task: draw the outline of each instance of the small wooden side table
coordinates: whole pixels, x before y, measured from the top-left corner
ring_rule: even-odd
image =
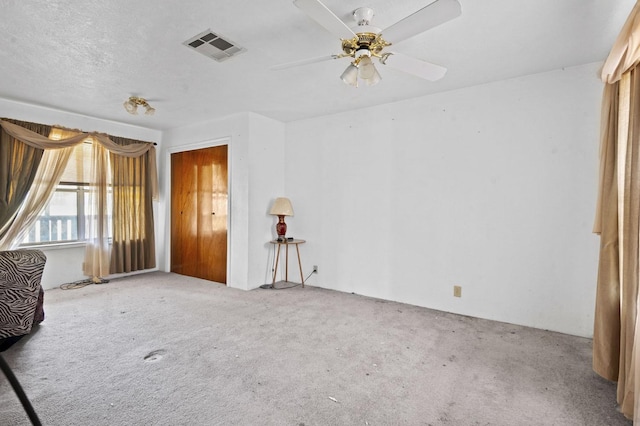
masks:
[[[305,243],[305,240],[297,239],[291,240],[285,240],[281,241],[275,240],[270,241],[271,244],[277,245],[277,252],[276,257],[274,263],[274,271],[273,275],[272,286],[275,282],[279,261],[280,252],[280,248],[284,245],[286,249],[285,252],[286,259],[285,262],[285,281],[288,281],[288,251],[289,245],[295,245],[297,255],[301,281],[302,286],[304,289],[304,278],[301,263],[299,249],[299,245]]]

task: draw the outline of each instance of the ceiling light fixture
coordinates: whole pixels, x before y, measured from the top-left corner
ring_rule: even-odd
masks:
[[[146,99],[140,97],[132,96],[128,100],[123,103],[125,110],[129,113],[133,115],[137,115],[138,114],[137,110],[138,106],[143,106],[145,109],[145,115],[152,115],[155,113],[155,109],[149,105]]]
[[[360,48],[353,54],[356,58],[345,70],[341,76],[342,81],[347,84],[358,88],[358,78],[364,81],[368,86],[372,86],[381,81],[381,77],[374,65],[371,59],[372,54],[367,48]]]

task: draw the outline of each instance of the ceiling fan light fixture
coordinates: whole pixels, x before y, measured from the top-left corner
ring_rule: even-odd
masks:
[[[382,78],[371,60],[369,52],[367,50],[366,53],[361,54],[356,60],[349,64],[349,65],[342,74],[341,78],[344,83],[357,88],[358,86],[358,79],[363,80],[367,86],[372,86],[380,82]]]
[[[350,57],[354,60],[341,75],[341,79],[347,84],[358,88],[358,79],[362,80],[369,86],[377,84],[382,78],[371,62],[372,57],[378,58],[382,64],[430,81],[436,81],[444,76],[446,68],[397,53],[391,63],[387,64],[389,57],[394,52],[385,52],[386,48],[458,17],[462,11],[459,0],[430,0],[429,4],[382,30],[370,24],[375,14],[371,8],[364,7],[353,10],[352,15],[355,25],[346,24],[320,0],[293,0],[294,4],[315,21],[341,40],[342,53],[312,60],[299,61],[295,64],[302,65],[327,59]],[[275,67],[281,69],[286,67]]]

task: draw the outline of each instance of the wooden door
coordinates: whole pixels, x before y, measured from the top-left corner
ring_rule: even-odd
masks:
[[[227,256],[227,224],[228,204],[227,145],[171,154],[171,271],[177,273],[226,284]]]

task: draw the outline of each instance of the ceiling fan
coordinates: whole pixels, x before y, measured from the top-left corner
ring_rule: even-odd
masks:
[[[342,81],[352,86],[358,87],[358,81],[362,80],[368,85],[376,84],[382,79],[371,59],[377,57],[382,64],[427,80],[435,81],[443,77],[446,72],[446,68],[396,52],[387,51],[386,48],[455,18],[461,14],[461,6],[457,0],[436,0],[419,10],[383,30],[370,24],[374,14],[372,9],[365,7],[358,8],[352,13],[356,24],[352,28],[341,20],[319,0],[294,0],[293,3],[310,17],[330,32],[341,39],[342,53],[312,58],[274,66],[270,69],[279,70],[334,59],[349,57],[354,59],[341,76]]]

